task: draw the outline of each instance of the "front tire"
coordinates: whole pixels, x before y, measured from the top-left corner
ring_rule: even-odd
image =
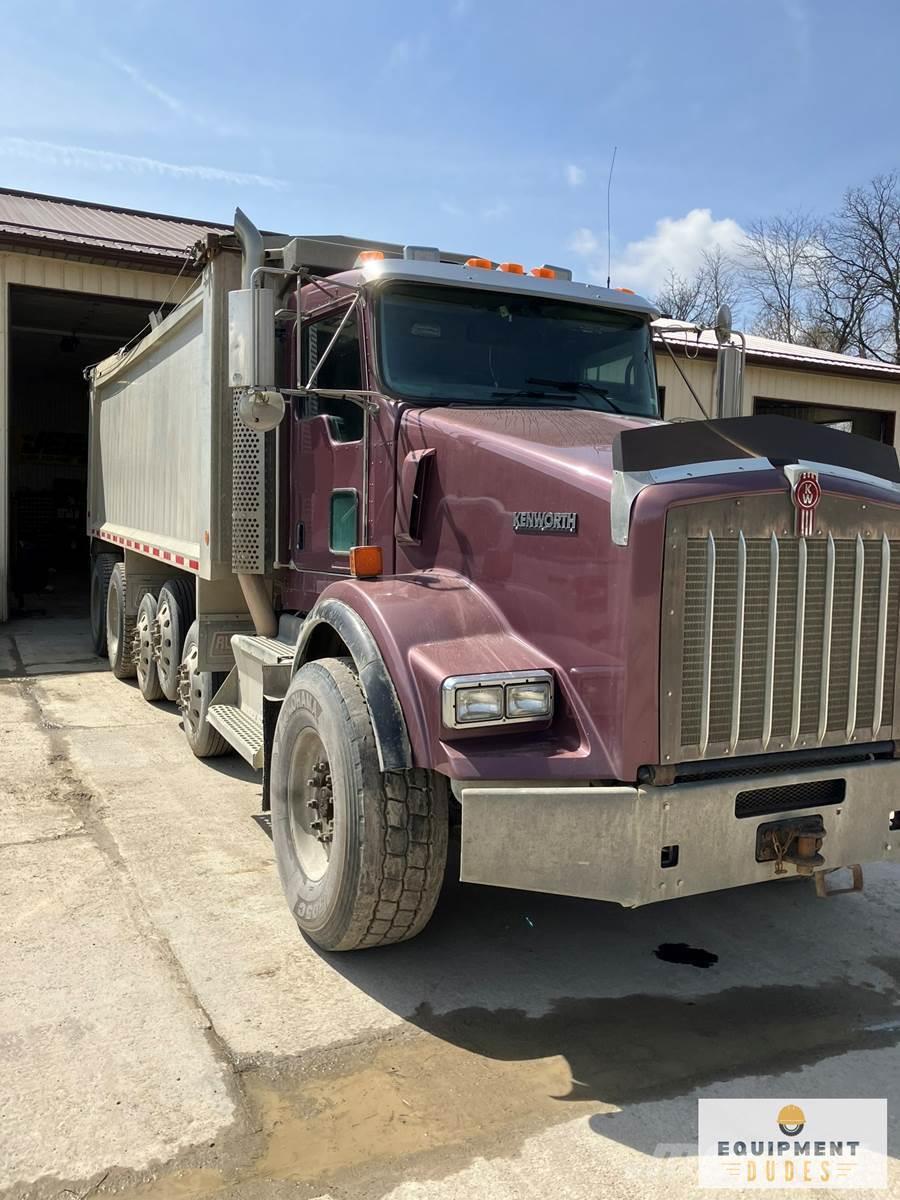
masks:
[[[381,772],[367,704],[351,660],[329,658],[308,663],[296,674],[283,703],[274,735],[271,774],[271,812],[274,849],[285,897],[301,930],[324,950],[343,951],[397,942],[416,936],[430,920],[441,888],[447,855],[447,791],[443,778],[429,771]]]

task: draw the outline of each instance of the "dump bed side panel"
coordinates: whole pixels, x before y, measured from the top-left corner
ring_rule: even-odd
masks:
[[[108,359],[96,369],[92,388],[88,526],[90,535],[170,561],[211,579],[230,573],[231,398],[225,379],[225,312],[227,287],[237,285],[237,269],[232,255],[221,255],[206,267],[196,290],[152,332],[125,354]]]

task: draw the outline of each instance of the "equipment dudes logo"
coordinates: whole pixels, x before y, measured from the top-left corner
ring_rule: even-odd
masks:
[[[813,535],[815,524],[815,515],[822,493],[816,472],[812,471],[804,471],[798,477],[792,491],[792,498],[796,511],[796,536],[801,537],[808,537]]]
[[[887,1101],[875,1099],[733,1100],[700,1100],[698,1120],[699,1187],[742,1190],[767,1189],[887,1189]]]

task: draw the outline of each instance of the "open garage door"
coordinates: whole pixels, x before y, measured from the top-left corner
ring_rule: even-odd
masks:
[[[145,301],[132,301],[14,285],[9,296],[9,448],[8,452],[9,574],[9,618],[27,614],[82,615],[87,609],[89,574],[88,540],[85,534],[89,404],[84,369],[115,351],[147,326],[150,305]]]
[[[845,407],[830,405],[818,405],[787,401],[757,396],[754,400],[754,414],[759,415],[779,415],[812,422],[876,440],[890,445],[894,445],[895,417],[893,412],[859,407]]]

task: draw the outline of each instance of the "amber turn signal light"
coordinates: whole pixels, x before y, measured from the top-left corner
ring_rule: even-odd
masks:
[[[381,546],[358,546],[351,548],[349,555],[350,573],[359,578],[373,578],[383,574],[383,554]]]
[[[549,279],[555,279],[556,275],[555,271],[551,268],[547,267],[537,266],[530,269],[530,274],[535,277]]]
[[[357,264],[361,264],[372,261],[378,261],[382,260],[386,257],[382,251],[375,249],[361,251],[357,257]]]
[[[626,294],[635,295],[634,290],[626,287],[617,287],[612,290]]]
[[[493,265],[492,261],[486,258],[478,257],[471,257],[466,260],[465,265],[467,267],[473,268],[492,269]]]
[[[522,275],[524,274],[524,268],[521,264],[510,262],[499,263],[498,269],[505,272]]]

